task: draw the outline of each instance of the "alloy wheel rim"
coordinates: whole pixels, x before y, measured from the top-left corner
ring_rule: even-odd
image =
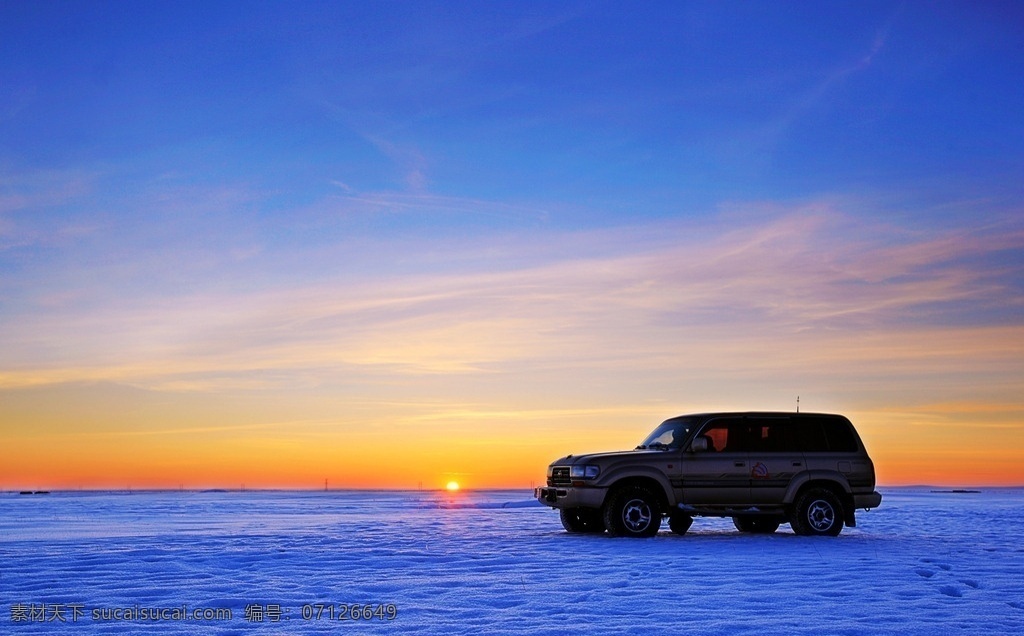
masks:
[[[652,515],[650,507],[646,502],[640,499],[633,499],[626,504],[623,509],[622,518],[625,525],[633,532],[641,532],[647,528],[651,523]]]
[[[807,515],[807,519],[812,528],[818,531],[827,531],[832,527],[835,521],[835,512],[832,506],[827,502],[823,500],[815,500],[808,508]]]

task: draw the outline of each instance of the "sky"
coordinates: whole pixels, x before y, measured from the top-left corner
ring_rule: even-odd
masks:
[[[854,421],[874,461],[880,484],[1024,485],[1024,37],[1024,7],[1014,2],[352,2],[3,2],[0,8],[0,488],[323,488],[437,488],[455,480],[465,488],[526,487],[543,482],[548,462],[565,454],[631,448],[663,419],[691,411],[800,409],[844,413]]]

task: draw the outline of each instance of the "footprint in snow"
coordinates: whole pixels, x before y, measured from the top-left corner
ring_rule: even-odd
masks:
[[[931,578],[935,573],[934,571],[923,568],[919,568],[914,571],[919,575],[924,578]]]
[[[922,561],[921,562],[938,568],[944,571],[948,571],[952,570],[952,566],[948,563],[940,561],[934,558],[923,558],[919,560]]]
[[[972,579],[963,579],[959,581],[965,585],[974,589],[980,589],[981,586],[979,581]]]
[[[959,589],[952,585],[946,585],[940,587],[938,591],[943,594],[950,597],[957,598],[962,597],[962,593]]]

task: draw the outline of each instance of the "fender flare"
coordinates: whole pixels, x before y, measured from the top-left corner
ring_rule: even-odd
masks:
[[[836,491],[835,485],[839,487],[837,494],[844,498],[852,498],[852,490],[846,477],[838,471],[820,470],[810,470],[796,475],[791,481],[783,498],[783,503],[789,505],[794,503],[799,492],[808,484],[818,482],[827,482]]]
[[[627,469],[613,470],[602,476],[598,485],[607,489],[608,493],[623,485],[632,482],[643,485],[653,482],[657,487],[655,493],[661,501],[665,509],[663,512],[667,512],[676,505],[671,486],[666,476],[659,471],[642,467],[631,466]]]
[[[822,487],[831,489],[838,495],[842,503],[844,520],[845,524],[850,527],[856,527],[855,506],[851,487],[845,475],[837,471],[821,470],[810,470],[795,476],[791,482],[783,499],[783,504],[788,507],[792,506],[800,492],[810,485],[820,484]]]

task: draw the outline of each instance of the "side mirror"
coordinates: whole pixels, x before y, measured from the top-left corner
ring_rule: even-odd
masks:
[[[706,452],[708,449],[708,439],[704,436],[697,436],[691,443],[689,448],[690,452]]]

